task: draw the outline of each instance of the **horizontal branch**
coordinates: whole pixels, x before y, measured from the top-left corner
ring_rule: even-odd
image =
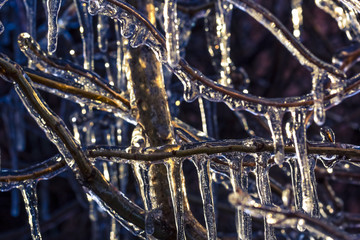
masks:
[[[318,237],[328,236],[334,239],[351,240],[355,240],[356,238],[338,227],[323,219],[316,218],[304,213],[296,211],[282,209],[271,206],[268,206],[257,203],[251,196],[240,189],[238,191],[229,195],[229,201],[236,207],[240,209],[245,209],[245,213],[246,212],[250,213],[252,217],[258,218],[267,217],[267,223],[275,227],[284,228],[284,227],[297,228],[301,226],[307,229],[311,232]]]
[[[62,155],[57,155],[45,161],[25,169],[17,170],[8,170],[2,169],[0,173],[0,182],[7,183],[18,182],[22,182],[28,180],[37,180],[48,179],[62,172],[61,170],[67,168],[67,164],[61,156]]]
[[[116,108],[121,109],[124,111],[128,111],[130,109],[124,109],[123,105],[119,104],[118,102],[113,99],[103,95],[96,93],[91,92],[80,88],[56,81],[53,80],[49,77],[44,74],[40,74],[36,72],[29,69],[29,70],[25,71],[27,75],[31,78],[31,80],[38,84],[54,89],[59,90],[59,91],[80,97],[95,101],[99,101],[106,104]]]
[[[36,63],[42,61],[50,66],[55,68],[66,72],[70,72],[87,79],[91,81],[91,82],[107,92],[111,96],[115,99],[121,102],[128,108],[130,108],[130,101],[120,94],[120,90],[118,89],[114,90],[103,80],[98,76],[93,73],[78,66],[76,66],[71,63],[63,61],[49,57],[46,53],[42,51],[37,43],[29,34],[20,34],[19,38],[19,42],[20,47],[26,48],[25,54],[28,55],[27,53],[29,50],[32,54],[29,54],[30,58],[36,57],[38,59],[32,59]]]
[[[192,81],[197,81],[210,88],[236,99],[267,106],[272,106],[285,108],[306,106],[310,106],[314,104],[311,94],[304,95],[299,97],[293,97],[273,99],[260,97],[249,94],[242,93],[230,88],[225,87],[216,83],[191,67],[184,59],[181,59],[178,67],[180,68],[190,76]],[[130,5],[122,1],[112,0],[106,0],[106,1],[119,7],[128,12],[136,18],[150,31],[153,36],[160,44],[163,49],[166,49],[165,39],[159,31],[140,13]],[[344,73],[331,65],[325,64],[316,58],[303,46],[298,43],[294,43],[297,50],[302,57],[313,64],[318,68],[329,72],[335,76],[344,79],[345,77]],[[354,82],[349,86],[345,86],[344,93],[344,98],[351,96],[353,94],[352,90],[356,88],[360,85],[360,77],[353,77],[345,82]],[[265,17],[267,17],[271,20],[276,19],[275,24],[281,23],[276,17],[267,12]],[[336,94],[329,94],[324,97],[324,100],[328,101],[336,97]],[[249,4],[249,1],[244,1],[249,6],[258,11],[256,3]],[[293,44],[292,38],[289,41]]]
[[[135,153],[128,153],[125,148],[115,147],[90,147],[85,152],[87,158],[97,158],[97,157],[109,159],[109,161],[114,161],[109,158],[116,158],[123,159],[123,162],[139,162],[143,161],[152,164],[163,163],[163,161],[169,158],[184,158],[204,154],[211,155],[235,152],[251,153],[268,152],[274,152],[274,147],[272,141],[257,139],[248,139],[244,140],[232,140],[215,142],[194,143],[190,143],[183,145],[167,145],[156,148],[147,148],[142,150],[146,153],[139,152]],[[360,149],[353,145],[338,143],[316,144],[312,143],[307,146],[308,154],[331,155],[335,155],[339,158],[344,158],[351,159],[348,163],[354,163],[358,164],[358,160],[352,160],[352,158],[360,158]],[[9,171],[0,175],[0,182],[4,182],[21,181],[29,179],[36,179],[59,169],[64,166],[63,160],[46,167],[39,165],[37,169],[33,170],[33,173],[25,173],[27,169],[16,172]],[[291,146],[285,146],[285,154],[295,154],[295,148]],[[243,166],[255,166],[255,162],[248,159],[244,159]],[[227,165],[229,164],[218,160],[215,156],[210,160],[220,164]],[[360,176],[356,175],[355,177],[360,179]],[[323,171],[318,174],[325,174]],[[341,177],[342,173],[337,174]],[[273,160],[268,162],[272,164]]]
[[[143,149],[144,153],[129,153],[121,149],[115,147],[101,148],[101,147],[88,150],[87,155],[94,158],[99,157],[111,158],[112,157],[138,161],[150,161],[148,162],[163,160],[174,157],[179,158],[190,157],[195,155],[204,154],[210,155],[214,154],[234,152],[252,153],[267,152],[274,152],[274,147],[272,141],[262,139],[264,140],[258,139],[235,140],[231,140],[215,142],[191,143],[183,145],[167,145],[157,148],[151,148]],[[360,157],[360,149],[353,145],[337,143],[319,144],[312,143],[307,145],[308,154],[331,155],[348,158]],[[294,146],[285,146],[285,153],[289,154],[293,154],[296,152]],[[244,164],[251,164],[253,163],[248,163],[244,162]]]

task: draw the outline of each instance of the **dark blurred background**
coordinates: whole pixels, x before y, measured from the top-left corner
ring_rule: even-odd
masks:
[[[271,98],[303,95],[311,91],[311,76],[270,32],[242,11],[234,8],[231,24],[231,59],[236,67],[242,67],[247,73],[250,79],[249,92],[255,95]],[[92,229],[86,197],[71,172],[67,171],[52,179],[39,182],[37,190],[39,200],[40,224],[43,239],[49,240],[62,239],[72,240],[91,239],[107,239],[109,220],[103,212],[98,212],[99,225],[97,230]],[[1,168],[18,168],[22,169],[47,159],[56,154],[57,150],[25,110],[10,83],[0,81],[0,152]],[[304,0],[303,5],[304,20],[301,37],[303,44],[317,57],[329,63],[341,49],[351,46],[357,48],[356,44],[349,41],[330,16],[315,6],[314,1]],[[30,239],[30,232],[22,198],[18,190],[0,193],[0,240]],[[6,29],[0,36],[0,51],[22,65],[26,65],[26,59],[17,46],[17,36],[28,28],[23,1],[14,0],[6,3],[0,11],[0,18]],[[326,125],[334,130],[336,141],[358,145],[360,140],[359,129],[360,109],[358,108],[359,96],[354,96],[326,112]],[[67,59],[76,63],[81,64],[81,57],[73,58],[68,53],[73,48],[78,54],[82,48],[75,9],[70,1],[63,1],[59,19],[60,24],[59,44],[56,56]],[[190,39],[185,51],[185,58],[191,65],[210,77],[214,77],[216,73],[211,63],[207,48],[204,27],[204,19],[200,18],[194,23]],[[217,103],[215,108],[217,119],[217,130],[213,134],[220,139],[241,139],[249,136],[237,117],[225,104]],[[175,77],[168,86],[173,98],[171,101],[180,100],[181,105],[172,109],[174,115],[194,127],[201,129],[201,120],[198,102],[187,103],[182,100],[182,85]],[[233,209],[227,202],[228,191],[221,184],[216,189],[218,197],[218,232],[226,239],[236,239],[236,234]],[[344,203],[344,211],[360,214],[358,199],[360,190],[357,185],[339,182],[334,179],[329,182],[336,194]],[[188,187],[190,203],[197,218],[203,222],[202,206],[198,188],[196,171],[190,162],[185,162],[184,171]],[[291,0],[262,0],[257,1],[272,12],[292,32]],[[50,106],[67,124],[71,129],[70,116],[75,112],[81,108],[73,103],[44,92],[40,92]],[[242,113],[257,136],[270,138],[271,136],[264,119],[246,112]],[[37,20],[37,41],[46,50],[46,17],[42,1],[38,1]],[[319,127],[312,122],[307,131],[309,140],[320,140]],[[127,196],[140,205],[138,191],[134,184],[127,184]],[[105,72],[102,60],[95,55],[95,71],[103,76]],[[244,77],[234,72],[232,80],[235,88],[240,88]],[[109,35],[109,51],[114,51],[114,29],[111,24]],[[178,4],[184,7],[202,5],[201,0],[184,2],[179,0]],[[351,77],[360,71],[360,65],[356,64],[346,73]],[[289,182],[289,177],[280,173],[277,180],[283,184]],[[127,126],[123,132],[123,139],[129,139],[132,127]],[[120,239],[134,239],[121,229]],[[130,167],[128,173],[129,183],[135,182]],[[255,221],[252,225],[261,228],[263,224]],[[122,144],[126,146],[130,143],[124,140]],[[276,167],[270,171],[281,172]],[[18,159],[15,167],[13,158]]]

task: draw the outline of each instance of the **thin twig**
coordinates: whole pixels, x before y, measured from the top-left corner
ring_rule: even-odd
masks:
[[[280,226],[282,229],[288,222],[289,227],[294,225],[294,220],[299,222],[303,221],[304,226],[310,227],[308,230],[312,232],[318,232],[322,235],[331,237],[335,239],[352,240],[356,238],[332,224],[324,220],[312,217],[306,214],[301,212],[285,210],[259,204],[248,204],[244,202],[235,202],[236,206],[240,208],[244,208],[261,214],[261,216],[271,216],[274,220],[273,226],[275,227]],[[252,217],[261,217],[256,214]]]
[[[80,175],[80,182],[94,194],[98,196],[104,204],[106,206],[112,209],[111,214],[117,213],[126,221],[131,223],[145,230],[145,211],[139,207],[121,194],[113,186],[108,183],[98,169],[93,166],[87,159],[81,147],[72,135],[60,118],[51,111],[38,93],[33,88],[23,74],[21,67],[0,57],[0,69],[1,73],[6,75],[8,79],[13,80],[17,87],[21,92],[24,102],[29,105],[30,112],[35,119],[35,115],[40,115],[42,124],[45,124],[53,137],[57,136],[59,143],[56,145],[61,153],[64,154],[68,164],[76,172]],[[158,238],[166,238],[170,232],[163,227],[163,223],[158,220],[155,224],[155,229],[154,236]],[[76,162],[76,168],[74,169],[72,160]]]
[[[196,80],[213,89],[236,99],[263,105],[287,108],[294,107],[309,106],[314,104],[311,95],[307,95],[300,97],[300,101],[298,97],[294,97],[278,99],[272,99],[264,98],[242,93],[230,88],[225,87],[216,83],[193,69],[183,58],[178,64],[191,78],[191,80]],[[124,2],[115,0],[106,0],[109,2],[123,9],[131,14],[141,22],[142,22],[164,49],[166,49],[165,40],[161,33],[140,13],[130,5]],[[314,59],[312,54],[302,46],[295,44],[301,54],[319,68],[322,69],[327,70],[336,76],[343,78],[346,76],[340,71],[334,71],[335,68],[330,65],[324,65],[320,60]],[[344,89],[344,97],[360,84],[360,79],[351,78],[354,80],[349,79],[349,82],[357,81]],[[335,94],[329,94],[323,98],[327,101],[337,96]],[[276,18],[271,15],[271,19]],[[281,21],[276,20],[277,23]]]
[[[229,140],[226,144],[222,141],[217,142],[195,143],[188,143],[184,145],[167,145],[155,148],[146,148],[147,153],[127,153],[125,148],[113,147],[91,147],[86,150],[86,156],[90,158],[103,158],[109,161],[116,161],[110,158],[116,158],[123,159],[123,162],[137,162],[144,161],[150,164],[158,164],[169,158],[182,158],[191,157],[195,155],[207,154],[208,155],[221,154],[235,152],[255,153],[264,152],[273,152],[274,148],[272,141],[262,141],[258,139],[248,139],[244,145],[245,141],[237,140]],[[360,157],[360,149],[356,149],[354,145],[348,145],[340,143],[335,144],[329,143],[323,146],[319,145],[317,146],[313,144],[307,146],[308,154],[333,155],[337,155],[339,158],[344,157],[349,158]],[[35,179],[64,167],[63,161],[42,169],[41,166],[31,174],[22,174],[20,170],[17,174],[10,172],[5,176],[0,176],[0,182],[4,182],[21,181],[29,179]],[[335,176],[346,178],[360,179],[360,175],[356,173],[340,171],[334,171]],[[330,177],[330,174],[324,170],[319,170],[316,177]],[[295,154],[295,148],[291,146],[285,146],[285,153],[290,154]],[[255,166],[255,162],[249,160],[242,163],[245,166],[251,167]],[[216,156],[210,160],[218,164],[229,165],[222,161],[217,161]],[[354,160],[349,160],[350,163],[355,162]],[[269,161],[270,165],[274,161]]]
[[[121,109],[125,111],[130,109],[124,109],[123,105],[120,105],[119,102],[118,102],[111,98],[104,96],[100,94],[81,89],[74,86],[69,85],[52,80],[49,78],[47,78],[45,74],[39,75],[41,74],[34,73],[36,72],[25,71],[28,76],[36,83],[40,84],[53,89],[56,89],[63,92],[85,98],[95,101],[99,101],[103,103],[107,104],[116,108]]]
[[[53,67],[61,70],[66,71],[72,72],[80,76],[84,77],[88,79],[93,83],[97,85],[101,88],[107,92],[116,99],[123,103],[126,107],[130,108],[130,104],[129,100],[124,97],[120,94],[118,89],[115,91],[102,80],[97,76],[90,72],[77,66],[76,67],[69,63],[62,63],[62,62],[58,60],[54,60],[49,57],[34,44],[34,40],[30,37],[24,39],[25,42],[26,40],[28,50],[26,51],[32,51],[33,54],[47,64],[48,64]]]

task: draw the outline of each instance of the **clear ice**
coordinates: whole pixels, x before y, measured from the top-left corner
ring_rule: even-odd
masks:
[[[58,16],[61,4],[61,0],[47,0],[47,4],[48,28],[48,45],[47,49],[50,54],[54,53],[55,52],[57,48],[58,36]]]
[[[261,204],[267,205],[270,206],[273,204],[272,201],[272,195],[270,186],[269,175],[269,171],[268,159],[270,158],[270,154],[260,154],[256,156],[255,155],[256,166],[255,170],[256,178],[256,183],[257,189]],[[276,239],[274,229],[268,222],[268,221],[267,217],[264,217],[264,239],[269,240],[274,240]]]
[[[300,110],[293,110],[292,113],[292,118],[293,124],[292,135],[296,151],[296,167],[300,173],[301,181],[300,180],[301,192],[298,193],[301,194],[301,198],[299,195],[298,199],[301,199],[302,209],[307,213],[313,216],[316,215],[316,197],[314,193],[313,185],[311,181],[311,169],[307,152],[306,144],[307,144],[305,120],[306,115],[304,111]],[[296,179],[295,182],[299,182]],[[293,172],[296,173],[296,170]]]
[[[199,181],[199,186],[202,199],[204,215],[205,222],[207,231],[207,235],[208,239],[217,239],[216,223],[214,203],[212,186],[212,182],[210,168],[210,160],[205,156],[199,156],[194,158],[193,160],[197,170]]]
[[[233,193],[237,193],[240,189],[244,192],[248,192],[248,174],[246,169],[242,165],[243,160],[246,154],[239,154],[236,158],[235,156],[228,160],[230,172],[230,177]],[[247,239],[251,239],[252,234],[251,227],[251,218],[249,214],[245,212],[243,208],[236,208],[235,222],[237,231],[238,239],[244,240]]]
[[[39,223],[38,202],[36,190],[36,186],[37,182],[33,181],[20,186],[19,188],[22,194],[24,200],[25,208],[26,211],[28,215],[28,221],[30,226],[31,234],[33,240],[42,240]]]
[[[177,0],[165,0],[164,7],[164,27],[166,43],[167,55],[167,60],[169,64],[172,68],[177,66],[180,59],[179,42],[178,17],[177,19]]]
[[[185,231],[185,221],[184,217],[185,217],[184,190],[183,184],[184,178],[183,180],[182,165],[182,161],[175,161],[171,159],[165,164],[167,169],[167,175],[171,190],[170,190],[172,202],[174,207],[174,211],[175,221],[177,232],[177,240],[186,240]]]

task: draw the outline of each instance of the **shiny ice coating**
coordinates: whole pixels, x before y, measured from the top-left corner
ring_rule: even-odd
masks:
[[[40,229],[39,222],[38,203],[36,190],[36,186],[37,182],[33,181],[20,186],[19,188],[22,194],[24,200],[25,208],[26,211],[28,215],[28,221],[30,226],[31,234],[33,240],[40,240],[42,239]]]
[[[212,182],[210,168],[210,160],[205,156],[201,156],[197,157],[194,157],[193,161],[196,167],[198,175],[199,181],[199,186],[203,204],[203,208],[204,216],[207,232],[207,236],[209,240],[214,240],[217,238],[216,223],[214,202],[213,197]]]
[[[284,156],[285,158],[284,151],[284,143],[282,129],[282,122],[283,114],[280,109],[274,108],[269,108],[269,109],[266,115],[265,115],[268,121],[269,127],[272,134],[273,142],[274,142],[275,156],[275,162],[280,165],[284,162]]]
[[[232,70],[233,64],[230,57],[230,27],[233,7],[231,3],[220,1],[215,1],[215,5],[214,9],[209,11],[207,18],[205,18],[205,28],[206,36],[207,40],[208,50],[212,59],[212,63],[218,75],[218,82],[225,86],[231,86],[231,79],[230,75]]]
[[[244,154],[238,154],[237,156],[233,156],[233,158],[228,160],[230,171],[230,179],[233,191],[233,193],[237,193],[241,188],[241,191],[248,192],[248,173],[242,165],[243,160],[246,155]],[[236,209],[235,222],[237,231],[238,239],[244,240],[246,239],[250,239],[252,234],[251,227],[251,219],[250,215],[245,212],[244,209],[238,208]]]
[[[306,145],[306,136],[305,117],[305,112],[301,110],[294,110],[292,113],[292,118],[293,124],[292,135],[296,151],[296,163],[299,170],[301,179],[300,184],[301,190],[302,191],[298,193],[302,195],[297,198],[302,202],[298,204],[301,204],[303,211],[311,215],[316,215],[316,204],[315,204],[317,197],[313,188],[313,185],[311,181],[311,173],[313,170],[310,166]]]
[[[167,37],[167,51],[149,34],[148,30],[132,15],[102,1],[90,0],[88,11],[92,14],[98,14],[98,47],[103,54],[107,51],[107,42],[106,33],[108,29],[109,16],[116,20],[116,45],[117,49],[116,62],[118,80],[117,84],[119,88],[126,88],[123,73],[127,69],[122,59],[127,47],[126,42],[135,47],[145,44],[153,49],[161,62],[170,67],[180,79],[184,86],[184,99],[190,102],[197,98],[226,103],[233,111],[246,110],[266,117],[272,137],[276,164],[281,165],[286,160],[291,166],[290,174],[292,181],[296,207],[298,211],[302,211],[315,217],[319,216],[314,170],[317,160],[307,154],[306,145],[306,131],[305,122],[306,112],[314,110],[314,120],[319,126],[325,122],[324,82],[329,79],[332,84],[330,92],[340,94],[342,90],[341,79],[333,76],[323,69],[311,63],[298,52],[294,45],[277,26],[274,22],[268,22],[250,8],[245,7],[239,3],[234,2],[264,24],[297,58],[304,65],[311,69],[313,77],[313,90],[310,97],[305,98],[315,101],[313,105],[299,110],[264,106],[260,104],[254,104],[236,99],[212,89],[196,81],[179,66],[179,43],[173,41],[181,37]],[[311,230],[311,226],[304,219],[292,220],[284,220],[282,216],[269,214],[245,209],[247,205],[251,207],[259,205],[265,207],[273,205],[271,197],[268,163],[272,153],[254,155],[255,161],[256,188],[261,204],[257,203],[248,192],[248,181],[247,171],[242,165],[244,156],[239,153],[228,158],[228,165],[222,173],[222,183],[233,189],[232,198],[235,202],[241,200],[242,206],[236,205],[236,225],[239,239],[249,239],[251,235],[250,217],[248,213],[265,218],[265,239],[274,239],[273,226],[279,226],[281,222],[286,226],[296,227],[301,231],[307,229]],[[208,231],[206,236],[210,239],[216,239],[216,226],[211,174],[215,168],[211,168],[211,157],[222,157],[213,155],[193,158],[198,174],[200,191],[202,198],[205,223]],[[154,220],[156,216],[156,211],[152,210],[147,181],[148,164],[134,164],[133,166],[140,181],[142,199],[146,210],[145,229],[138,229],[125,221],[99,200],[99,204],[103,206],[109,213],[132,230],[134,234],[144,238],[151,239],[154,231]],[[176,226],[178,230],[178,239],[185,239],[184,213],[185,209],[183,198],[182,158],[179,163],[171,161],[166,162],[171,190],[171,198],[175,208]],[[67,72],[59,70],[50,66],[40,58],[30,49],[34,46],[42,54],[38,45],[27,35],[23,34],[20,39],[21,50],[41,69],[59,77],[74,78],[76,83],[81,85],[89,91],[104,92],[84,79]],[[91,18],[83,4],[79,4],[78,9],[80,28],[83,46],[84,69],[93,70],[94,52],[94,34]],[[228,32],[218,30],[216,38],[218,45],[209,46],[209,53],[218,47],[220,57],[220,68],[221,84],[228,86],[231,62],[227,45]],[[285,159],[284,142],[282,131],[283,114],[287,111],[291,111],[291,121],[290,138],[294,142],[296,150],[296,157]],[[169,25],[166,34],[177,34],[176,25],[172,25],[175,21],[168,21],[174,14],[176,19],[176,2],[166,1],[164,10],[169,14],[166,20]],[[216,24],[226,30],[227,22],[225,13],[220,12],[226,8],[232,9],[232,5],[217,0]],[[294,26],[294,36],[301,30],[300,20],[301,12],[299,8],[301,0],[292,0],[293,6],[292,18]],[[86,126],[88,131],[83,140],[77,139],[87,145],[98,143],[95,133],[93,120],[81,126]],[[125,165],[120,165],[119,170],[123,184],[120,190],[125,192],[127,179]],[[102,167],[105,178],[109,181],[114,178],[109,165],[105,163]],[[353,12],[347,12],[347,8],[343,7],[344,15],[340,15],[354,20],[359,8],[353,7]],[[357,25],[357,20],[346,28],[352,38],[356,38],[351,30]],[[33,191],[29,193],[23,192],[24,199],[33,199],[37,192]],[[339,0],[346,6],[359,6],[355,1]],[[108,145],[114,145],[113,134],[107,133]],[[322,132],[325,138],[335,139],[329,130]],[[74,124],[75,136],[80,135],[79,125]],[[92,207],[97,197],[89,191]],[[55,8],[60,6],[62,2],[48,1]],[[319,4],[330,4],[336,1],[315,1]],[[3,183],[1,190],[11,188],[19,185],[10,186]],[[45,130],[53,141],[57,142],[53,134]],[[111,239],[115,239],[115,227],[112,227]],[[34,218],[28,220],[31,226],[36,226]],[[51,49],[56,49],[56,40],[53,39]],[[207,130],[206,120],[202,130]],[[37,236],[35,227],[32,231],[33,235]],[[120,33],[129,39],[122,39]],[[97,218],[92,211],[91,218]],[[43,122],[41,118],[37,117],[38,122]],[[56,27],[56,21],[51,24]],[[57,15],[56,10],[52,16]],[[22,94],[17,85],[17,90]],[[204,114],[206,109],[202,108]]]
[[[55,52],[57,48],[58,34],[58,22],[57,24],[58,19],[58,15],[60,8],[61,4],[61,0],[47,0],[47,4],[48,26],[48,46],[47,48],[49,53],[53,53]]]
[[[267,205],[271,206],[273,204],[272,201],[272,195],[270,185],[268,168],[268,160],[271,156],[268,154],[260,154],[256,156],[255,155],[256,167],[255,166],[256,183],[257,189],[261,204]],[[267,218],[268,217],[264,217],[264,238],[267,240],[276,240],[275,232],[273,227],[269,225]]]
[[[182,161],[178,162],[175,162],[171,159],[165,164],[167,169],[167,176],[170,186],[170,190],[172,202],[174,207],[174,211],[175,221],[177,232],[177,240],[186,240],[185,231],[185,224],[184,219],[185,215],[184,194],[186,194],[182,191],[186,188],[183,187],[184,181],[182,173]]]
[[[166,43],[167,53],[167,60],[170,66],[175,68],[178,64],[180,59],[179,42],[179,36],[177,12],[177,0],[165,0],[164,7],[164,27]]]
[[[83,64],[84,68],[88,70],[92,70],[93,69],[94,61],[93,57],[94,53],[94,42],[93,44],[94,34],[92,22],[92,17],[88,12],[85,5],[79,0],[74,0],[77,11],[77,14],[79,23],[79,27],[80,35],[82,40],[83,54],[83,59],[84,57]]]

